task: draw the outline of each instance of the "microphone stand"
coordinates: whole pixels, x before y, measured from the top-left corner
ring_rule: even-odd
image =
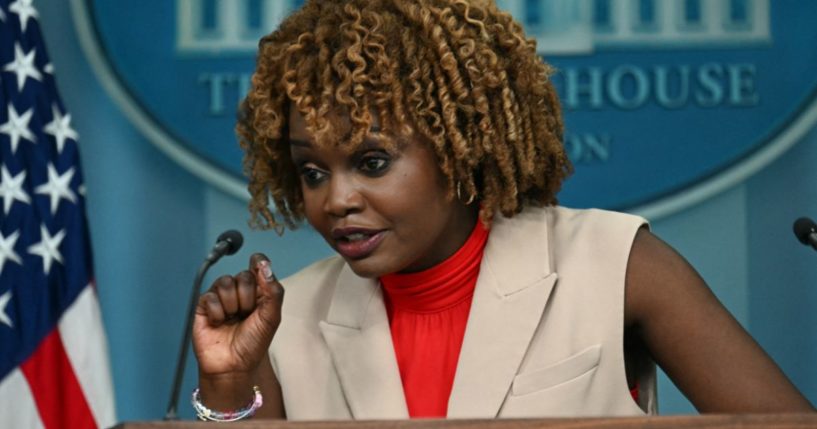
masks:
[[[178,398],[182,382],[187,352],[190,345],[195,311],[199,297],[202,282],[207,270],[223,256],[235,254],[243,244],[243,238],[240,232],[233,230],[227,230],[219,236],[214,246],[197,272],[194,282],[186,318],[186,323],[180,347],[179,356],[176,368],[172,390],[164,420],[178,420],[177,410]]]
[[[216,262],[218,258],[213,258],[212,252],[200,267],[195,278],[187,312],[186,323],[180,347],[179,356],[176,367],[172,391],[166,413],[163,419],[166,421],[179,419],[177,413],[178,400],[186,361],[187,352],[190,346],[194,315],[200,293],[201,284],[206,273],[211,266]]]

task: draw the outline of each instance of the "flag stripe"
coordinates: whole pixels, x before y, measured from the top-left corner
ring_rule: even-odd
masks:
[[[9,375],[0,382],[0,399],[0,414],[3,426],[10,428],[45,429],[39,416],[37,410],[30,388],[25,378],[19,369],[14,369]]]
[[[91,428],[97,427],[92,414],[64,348],[58,330],[55,329],[43,340],[30,358],[20,366],[23,373],[30,387],[41,418],[44,424],[45,429],[60,429],[69,425],[76,427]]]
[[[113,389],[109,368],[107,344],[95,288],[90,283],[63,316],[59,324],[59,329],[65,350],[74,369],[80,385],[91,408],[98,427],[105,428],[113,426],[116,422],[114,399],[112,395]]]
[[[0,88],[0,200],[0,365],[0,401],[11,414],[0,414],[0,426],[17,428],[72,429],[94,429],[115,424],[114,404],[104,333],[93,287],[93,264],[85,213],[84,186],[77,143],[78,134],[71,126],[71,118],[60,98],[32,0],[0,0]]]

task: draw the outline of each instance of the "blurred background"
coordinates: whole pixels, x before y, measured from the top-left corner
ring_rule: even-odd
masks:
[[[647,215],[654,231],[686,257],[699,271],[720,299],[813,403],[817,401],[817,253],[797,242],[792,232],[792,221],[801,216],[817,217],[817,127],[803,119],[810,112],[817,68],[804,68],[816,60],[814,33],[792,33],[774,13],[792,18],[814,16],[817,2],[787,0],[773,3],[769,28],[747,39],[723,37],[723,51],[695,54],[708,40],[692,40],[685,46],[665,49],[651,42],[662,34],[633,41],[588,36],[587,27],[602,28],[604,13],[615,17],[615,2],[586,2],[578,9],[565,2],[508,1],[499,3],[518,17],[553,53],[542,53],[561,70],[554,79],[565,97],[572,78],[593,86],[595,63],[607,84],[616,75],[623,83],[623,95],[608,91],[601,102],[580,88],[566,101],[568,130],[578,136],[600,133],[599,144],[581,146],[581,139],[569,142],[577,167],[576,177],[613,177],[630,175],[638,166],[655,168],[646,179],[632,175],[631,182],[662,184],[646,194],[621,194],[589,185],[592,192],[568,187],[562,203],[577,206],[599,205]],[[165,69],[147,48],[162,41],[162,24],[182,23],[187,1],[139,2],[137,7],[120,2],[40,0],[36,6],[63,100],[78,134],[85,177],[87,204],[99,298],[108,339],[119,420],[159,419],[165,413],[192,277],[220,231],[233,227],[244,232],[246,243],[238,255],[222,260],[209,277],[244,269],[250,254],[259,250],[269,255],[280,278],[332,252],[308,226],[277,236],[274,232],[249,230],[246,203],[230,179],[209,179],[199,170],[184,167],[123,112],[123,103],[115,101],[78,34],[107,35],[133,15],[133,22],[120,41],[111,35],[102,45],[126,75],[142,73],[139,79],[162,83],[149,91],[149,101],[134,104],[158,116],[191,93],[186,84],[210,95],[206,105],[186,113],[216,120],[222,136],[212,148],[227,147],[225,158],[235,166],[237,149],[232,127],[235,97],[225,97],[220,111],[213,98],[212,78],[185,83]],[[714,54],[723,65],[738,64],[737,81],[723,84],[738,93],[732,106],[703,107],[701,99],[671,106],[639,99],[640,71],[678,62],[692,66],[692,76],[711,61]],[[660,411],[665,414],[694,413],[694,409],[663,375],[659,389]],[[191,356],[182,393],[182,416],[191,417],[186,398],[195,385],[195,364]],[[645,26],[658,19],[652,2],[629,2]],[[244,73],[252,72],[252,42],[249,54],[229,51],[230,47],[208,48],[234,57]],[[753,2],[728,1],[740,22],[758,17]],[[691,162],[672,151],[687,144],[701,146],[693,152],[719,163]],[[551,39],[546,16],[573,17]],[[706,10],[690,1],[686,19],[694,24]],[[197,54],[182,51],[175,39],[176,61],[191,63]],[[171,111],[169,128],[191,125]],[[804,66],[773,67],[776,58],[789,59]],[[727,157],[713,149],[722,143],[733,148]],[[598,49],[598,63],[580,56]],[[774,143],[778,135],[788,136],[788,144]],[[800,126],[795,134],[785,134],[788,126]],[[219,164],[218,155],[209,155],[209,163]],[[681,121],[663,123],[667,114]],[[649,137],[638,141],[625,132]],[[596,123],[606,124],[600,132],[592,127]],[[201,1],[212,9],[219,2]],[[741,52],[740,43],[752,45]],[[683,66],[672,69],[683,75]],[[709,134],[697,135],[703,127]]]

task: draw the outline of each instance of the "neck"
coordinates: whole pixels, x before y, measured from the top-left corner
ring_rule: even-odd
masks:
[[[400,308],[414,312],[434,312],[446,309],[471,297],[478,277],[483,253],[488,237],[488,231],[482,224],[476,223],[474,228],[460,249],[448,258],[436,265],[420,272],[388,274],[379,278],[385,292],[387,309]]]

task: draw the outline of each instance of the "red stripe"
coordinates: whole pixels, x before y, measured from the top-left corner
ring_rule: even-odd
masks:
[[[31,357],[21,365],[21,369],[28,382],[45,429],[75,428],[80,429],[97,429],[96,423],[62,343],[58,330],[54,329],[40,344]]]

